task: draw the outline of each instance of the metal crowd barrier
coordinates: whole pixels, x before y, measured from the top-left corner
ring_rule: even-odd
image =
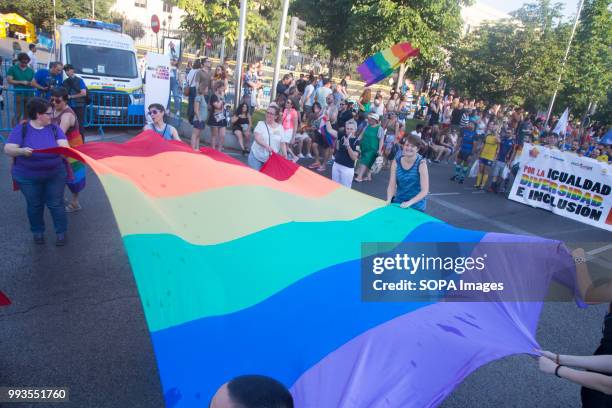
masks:
[[[7,89],[3,89],[0,98],[0,139],[4,144],[7,135],[22,120],[27,118],[26,106],[29,99],[35,96],[34,90],[27,89],[23,90],[11,88]]]
[[[143,127],[145,123],[144,94],[140,93],[127,93],[116,91],[92,90],[88,92],[88,100],[85,106],[84,123],[84,127],[98,127],[102,135],[104,127]]]

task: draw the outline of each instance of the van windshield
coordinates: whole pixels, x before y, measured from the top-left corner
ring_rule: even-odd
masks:
[[[137,78],[138,74],[136,58],[132,51],[110,48],[76,44],[66,44],[66,62],[74,66],[77,73],[88,75],[95,75],[120,78]]]

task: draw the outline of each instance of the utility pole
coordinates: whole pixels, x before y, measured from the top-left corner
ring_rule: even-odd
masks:
[[[271,101],[275,100],[276,96],[276,85],[279,80],[280,68],[283,50],[283,45],[286,26],[286,21],[288,13],[289,0],[283,0],[283,12],[281,17],[281,21],[278,39],[274,71],[273,80],[271,88]]]
[[[54,30],[53,37],[54,41],[56,37],[56,29],[57,31],[56,24],[56,0],[53,0],[53,28]]]
[[[569,40],[568,43],[557,82],[555,88],[555,90],[551,99],[548,109],[546,119],[544,126],[545,130],[548,125],[550,119],[554,104],[557,94],[559,85],[561,81],[564,70],[569,53],[571,45],[577,26],[580,16],[584,1],[585,0],[580,0],[578,7],[578,9]]]
[[[244,41],[246,25],[247,9],[247,0],[241,0],[240,5],[239,30],[237,49],[237,56],[235,74],[235,104],[236,108],[239,105],[241,93],[242,85],[242,69],[244,57]]]
[[[92,19],[95,19],[95,0],[93,0],[91,1],[92,7]]]

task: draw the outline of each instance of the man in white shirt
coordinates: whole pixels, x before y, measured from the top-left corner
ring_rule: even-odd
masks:
[[[316,78],[311,74],[308,78],[308,83],[304,90],[304,94],[302,100],[302,112],[306,115],[312,111],[312,107],[314,103],[315,88],[314,83],[316,82]]]
[[[38,63],[36,55],[36,45],[34,44],[29,44],[29,50],[27,53],[31,61],[27,64],[36,72],[38,68]]]

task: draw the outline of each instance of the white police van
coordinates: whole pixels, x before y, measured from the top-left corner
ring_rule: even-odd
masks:
[[[137,55],[133,39],[128,35],[122,33],[119,25],[92,20],[72,18],[68,20],[62,25],[58,27],[58,40],[55,49],[55,59],[65,64],[70,64],[74,66],[76,75],[83,79],[89,91],[108,91],[106,92],[91,92],[90,97],[95,118],[110,123],[125,123],[128,119],[128,113],[134,105],[143,105],[144,99],[142,92],[142,80],[138,70]],[[140,111],[143,107],[139,106],[136,111]]]

